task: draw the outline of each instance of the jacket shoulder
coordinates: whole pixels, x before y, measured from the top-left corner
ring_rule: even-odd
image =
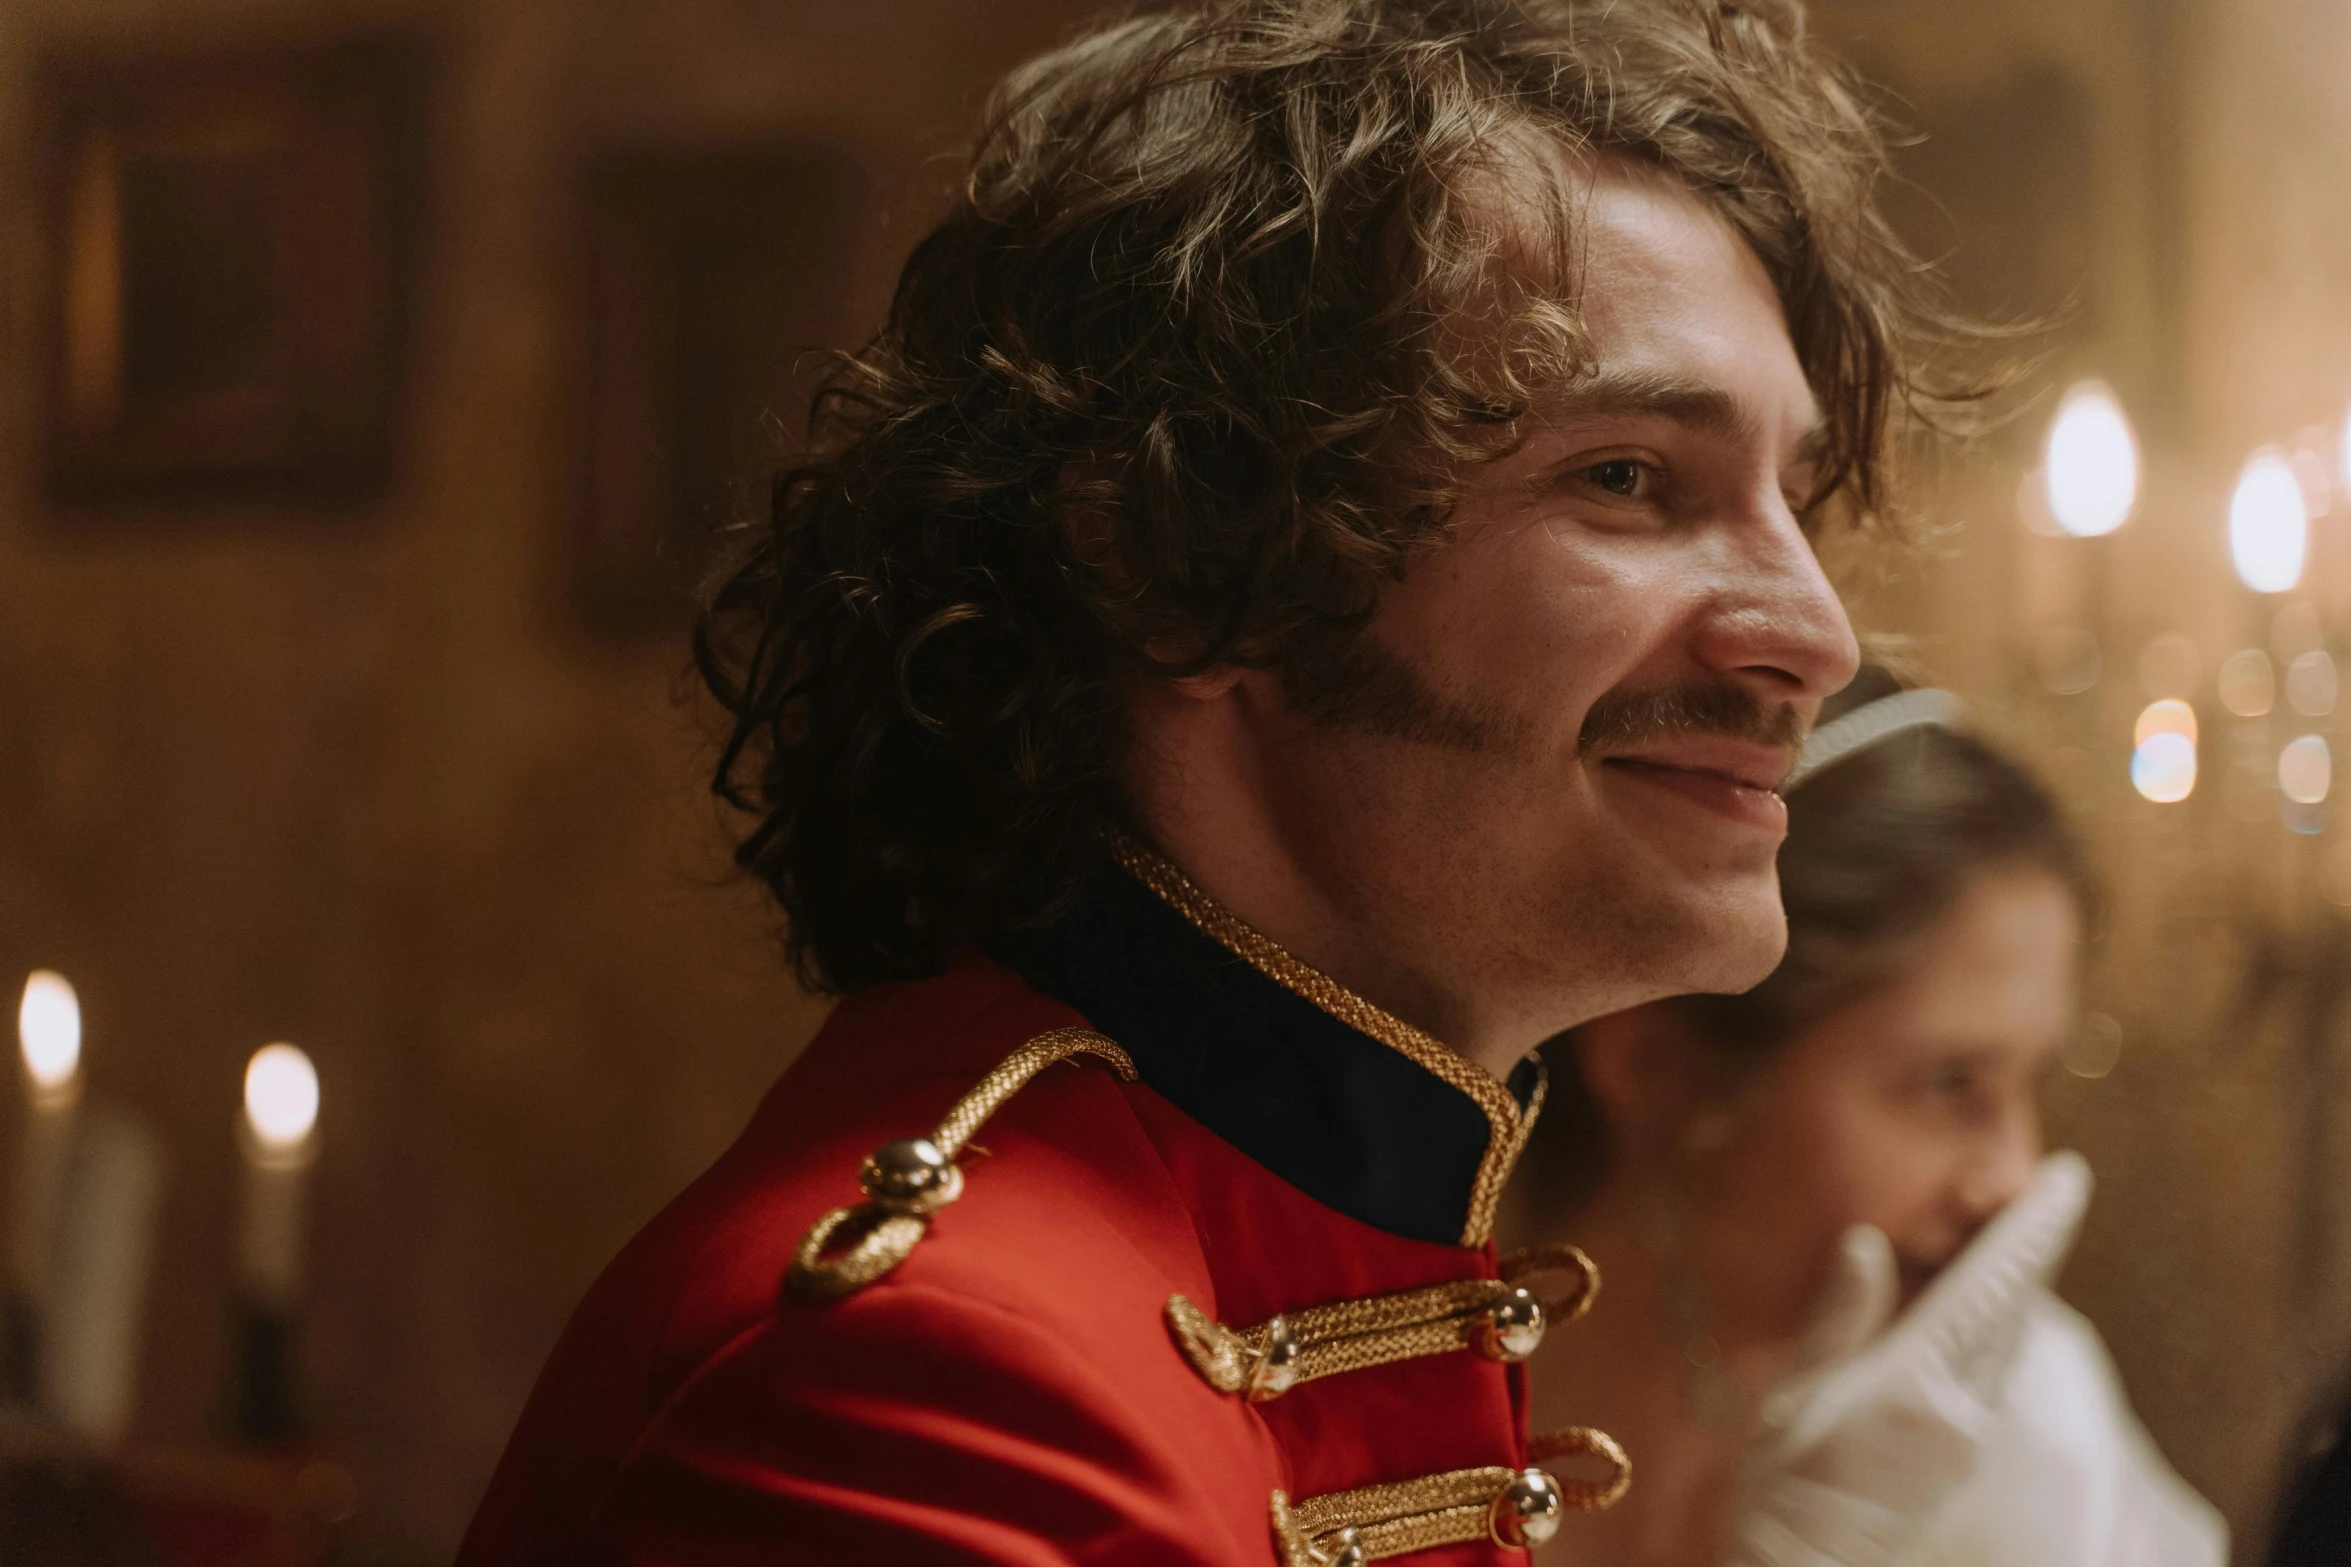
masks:
[[[928,1136],[961,1097],[1029,1039],[1085,1021],[993,965],[974,965],[937,980],[858,994],[843,1003],[803,1057],[775,1086],[734,1148],[645,1233],[645,1256],[616,1260],[613,1283],[671,1297],[662,1335],[664,1354],[694,1363],[755,1320],[780,1312],[786,1325],[813,1332],[880,1284],[840,1302],[798,1301],[785,1284],[795,1250],[823,1214],[861,1201],[858,1173],[867,1155],[893,1139]],[[999,1105],[975,1131],[961,1158],[963,1195],[929,1215],[925,1234],[887,1281],[953,1291],[1012,1310],[1049,1310],[1055,1301],[1118,1290],[1205,1287],[1206,1270],[1191,1220],[1115,1074],[1083,1054],[1046,1067]]]
[[[795,1299],[785,1281],[799,1241],[825,1212],[858,1201],[857,1168],[884,1141],[928,1134],[952,1103],[1030,1037],[1084,1021],[993,965],[975,964],[938,978],[851,996],[767,1097],[734,1147],[620,1253],[583,1303],[542,1377],[475,1529],[480,1537],[511,1499],[556,1507],[580,1527],[603,1510],[695,1488],[680,1481],[642,1490],[651,1474],[681,1475],[679,1452],[709,1455],[734,1431],[743,1462],[764,1473],[822,1467],[827,1454],[855,1454],[862,1475],[889,1449],[1002,1486],[1000,1452],[1131,1453],[1104,1474],[1167,1474],[1174,1452],[1210,1444],[1256,1472],[1263,1436],[1190,1373],[1161,1324],[1168,1293],[1209,1296],[1208,1273],[1190,1217],[1116,1076],[1084,1058],[1047,1067],[995,1111],[964,1149],[962,1197],[929,1216],[927,1232],[889,1276],[838,1301]],[[979,1441],[944,1451],[899,1429],[944,1420]],[[814,1449],[777,1447],[783,1432],[833,1433]]]

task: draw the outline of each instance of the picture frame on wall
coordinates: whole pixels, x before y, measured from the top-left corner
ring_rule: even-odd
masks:
[[[395,462],[423,200],[428,52],[420,40],[400,37],[223,58],[53,61],[44,75],[44,164],[50,263],[44,476],[49,499],[69,509],[93,503],[263,497],[326,505],[361,504],[383,489]]]

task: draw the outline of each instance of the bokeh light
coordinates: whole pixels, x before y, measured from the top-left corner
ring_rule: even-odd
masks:
[[[2296,712],[2305,716],[2322,717],[2332,713],[2338,698],[2338,673],[2332,657],[2322,650],[2311,650],[2294,659],[2286,672],[2285,687],[2288,704]]]
[[[2133,787],[2145,798],[2160,805],[2185,801],[2193,792],[2197,777],[2196,743],[2187,736],[2170,730],[2147,735],[2137,746],[2130,761]]]
[[[2075,1076],[2093,1080],[2107,1076],[2118,1062],[2123,1042],[2121,1025],[2110,1014],[2094,1011],[2086,1014],[2060,1051],[2065,1070]]]
[[[2045,688],[2054,695],[2067,696],[2082,694],[2096,686],[2102,674],[2102,657],[2098,640],[2089,631],[2076,627],[2059,627],[2046,632],[2035,646],[2035,665]]]
[[[2308,518],[2303,490],[2284,455],[2274,448],[2263,448],[2246,462],[2228,508],[2231,556],[2241,581],[2256,592],[2277,593],[2291,590],[2301,580],[2308,541]]]
[[[2174,734],[2184,737],[2192,749],[2198,739],[2198,724],[2195,711],[2187,702],[2175,699],[2166,699],[2150,703],[2141,712],[2134,726],[2134,745],[2144,745],[2151,737],[2161,734]]]
[[[2275,673],[2269,656],[2259,648],[2246,648],[2232,654],[2222,663],[2218,678],[2219,696],[2224,708],[2239,717],[2258,717],[2269,713],[2275,701]]]
[[[265,1148],[280,1151],[295,1149],[307,1139],[316,1123],[320,1102],[319,1080],[308,1055],[292,1044],[273,1043],[257,1051],[249,1062],[244,1085],[244,1112],[254,1138]]]
[[[2298,805],[2317,805],[2325,800],[2331,786],[2331,756],[2325,738],[2315,735],[2303,735],[2289,742],[2280,753],[2277,770],[2279,787],[2287,799]]]
[[[82,1040],[82,1020],[75,989],[63,976],[51,970],[36,970],[28,976],[20,1003],[18,1023],[21,1061],[37,1088],[53,1092],[68,1085],[78,1072]]]
[[[2065,393],[2050,427],[2045,462],[2046,490],[2050,513],[2064,532],[2084,538],[2111,533],[2129,519],[2139,488],[2139,450],[2127,416],[2111,389],[2099,380],[2079,382]]]

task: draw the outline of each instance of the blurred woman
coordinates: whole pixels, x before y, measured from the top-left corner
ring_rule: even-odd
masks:
[[[1591,1423],[1613,1433],[1633,1455],[1636,1483],[1618,1507],[1563,1528],[1546,1562],[1797,1567],[2203,1567],[2223,1560],[2226,1534],[2216,1513],[2173,1474],[2130,1411],[2096,1332],[2048,1290],[2089,1195],[2088,1169],[2071,1153],[2043,1157],[2035,1091],[2076,1019],[2079,952],[2089,897],[2079,853],[2050,798],[2017,766],[1951,726],[1953,700],[1871,670],[1829,707],[1789,790],[1790,834],[1779,858],[1791,939],[1781,968],[1745,996],[1677,998],[1597,1021],[1548,1047],[1555,1085],[1535,1164],[1540,1233],[1572,1237],[1598,1260],[1607,1283],[1589,1317],[1553,1338],[1535,1365],[1537,1424]]]

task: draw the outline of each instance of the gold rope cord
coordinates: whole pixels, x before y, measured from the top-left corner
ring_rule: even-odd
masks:
[[[1122,1047],[1092,1030],[1072,1027],[1052,1030],[1030,1039],[994,1068],[950,1109],[930,1139],[950,1160],[956,1158],[973,1132],[1042,1069],[1075,1054],[1093,1054],[1105,1060],[1122,1081],[1135,1082],[1138,1070]]]
[[[1107,837],[1113,858],[1130,874],[1202,932],[1282,986],[1360,1032],[1403,1055],[1469,1097],[1484,1112],[1489,1124],[1489,1143],[1475,1178],[1461,1245],[1482,1246],[1490,1236],[1502,1189],[1530,1134],[1546,1090],[1542,1079],[1524,1112],[1503,1082],[1428,1034],[1361,997],[1246,924],[1157,853],[1124,834],[1113,830]]]
[[[1484,1466],[1357,1488],[1291,1502],[1280,1489],[1271,1494],[1272,1523],[1284,1567],[1321,1567],[1338,1559],[1337,1536],[1352,1528],[1367,1561],[1491,1538],[1494,1504],[1522,1473],[1504,1466]],[[1595,1511],[1613,1505],[1630,1486],[1630,1463],[1621,1446],[1605,1433],[1589,1427],[1572,1427],[1533,1438],[1529,1452],[1534,1463],[1566,1455],[1605,1458],[1614,1470],[1606,1482],[1562,1481],[1546,1473],[1568,1511]]]
[[[1600,1286],[1598,1270],[1581,1250],[1570,1245],[1552,1245],[1521,1251],[1501,1260],[1500,1278],[1474,1278],[1307,1307],[1241,1330],[1217,1324],[1182,1295],[1171,1296],[1165,1311],[1174,1337],[1199,1374],[1220,1392],[1243,1392],[1280,1324],[1298,1344],[1293,1384],[1410,1358],[1467,1349],[1480,1316],[1515,1285],[1556,1272],[1572,1275],[1575,1286],[1567,1293],[1541,1295],[1551,1326],[1573,1321],[1588,1309]]]
[[[1048,1066],[1078,1054],[1100,1056],[1123,1081],[1134,1082],[1138,1075],[1129,1055],[1111,1040],[1083,1028],[1059,1028],[1039,1035],[1024,1043],[955,1102],[928,1141],[947,1159],[950,1179],[942,1193],[914,1212],[874,1199],[828,1212],[811,1227],[796,1249],[786,1280],[793,1293],[816,1299],[840,1298],[878,1280],[902,1263],[927,1231],[933,1209],[955,1200],[961,1189],[961,1170],[953,1162],[979,1127],[1034,1076]],[[845,1251],[827,1257],[826,1248],[844,1231],[857,1236]]]
[[[1609,1477],[1601,1481],[1557,1480],[1566,1507],[1579,1511],[1597,1511],[1613,1506],[1630,1489],[1632,1468],[1628,1453],[1611,1435],[1594,1427],[1575,1426],[1535,1435],[1529,1445],[1530,1461],[1538,1464],[1560,1457],[1598,1457],[1612,1466]]]
[[[1438,1320],[1465,1318],[1488,1306],[1508,1288],[1498,1279],[1474,1278],[1381,1295],[1347,1299],[1283,1314],[1295,1333],[1307,1341],[1346,1338],[1427,1326]]]
[[[1488,1539],[1493,1502],[1518,1472],[1498,1465],[1448,1472],[1309,1498],[1291,1504],[1280,1490],[1271,1495],[1274,1530],[1286,1563],[1314,1564],[1334,1559],[1326,1544],[1343,1529],[1355,1529],[1366,1560],[1378,1560],[1448,1545]]]

